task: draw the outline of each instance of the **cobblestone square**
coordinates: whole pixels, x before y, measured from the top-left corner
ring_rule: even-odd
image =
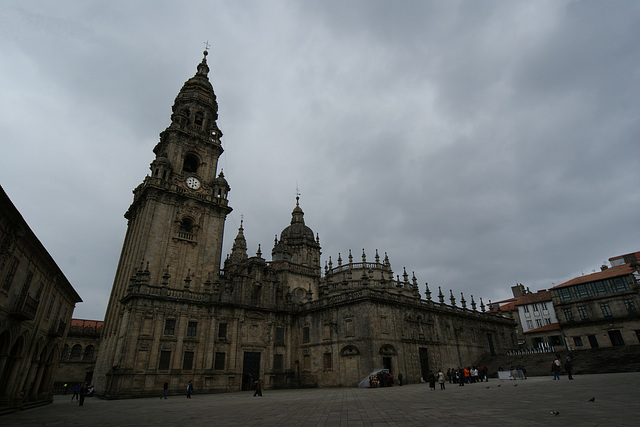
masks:
[[[265,390],[262,397],[253,397],[253,392],[242,392],[201,395],[195,394],[191,400],[182,395],[170,395],[167,400],[156,398],[121,400],[103,400],[89,397],[82,408],[70,401],[71,395],[56,397],[53,404],[3,416],[0,421],[3,426],[78,426],[82,425],[115,426],[181,425],[198,426],[422,426],[494,426],[507,425],[530,426],[636,426],[640,415],[638,392],[640,385],[640,372],[576,376],[572,382],[564,376],[557,382],[550,377],[536,377],[520,381],[492,379],[488,382],[462,386],[446,383],[446,390],[431,391],[426,383],[375,389],[339,388],[283,390]]]

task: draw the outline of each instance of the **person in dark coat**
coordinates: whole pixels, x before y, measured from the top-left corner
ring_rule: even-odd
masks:
[[[87,386],[84,382],[80,388],[79,395],[79,406],[83,406],[87,393]]]
[[[164,396],[164,399],[167,399],[167,395],[169,383],[168,380],[166,380],[163,385],[163,394],[160,398],[162,399]]]
[[[572,364],[571,360],[569,356],[567,356],[566,359],[564,367],[567,373],[569,381],[573,379],[572,374]]]
[[[436,378],[434,373],[432,372],[434,371],[430,371],[428,376],[429,388],[435,391],[435,386]]]

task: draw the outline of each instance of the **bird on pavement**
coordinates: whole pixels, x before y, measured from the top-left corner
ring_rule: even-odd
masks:
[[[592,397],[592,398],[587,401],[591,402],[595,402],[595,397]]]
[[[557,416],[558,414],[559,416],[559,411],[551,411],[550,413]]]

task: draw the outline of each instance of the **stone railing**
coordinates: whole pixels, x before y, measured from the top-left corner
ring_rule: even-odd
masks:
[[[11,313],[12,316],[23,320],[32,320],[34,319],[39,305],[38,301],[27,294],[26,294],[19,297]]]
[[[325,274],[328,275],[335,274],[344,271],[360,269],[384,269],[385,267],[384,265],[379,263],[361,262],[351,263],[341,265],[337,267],[331,269]]]

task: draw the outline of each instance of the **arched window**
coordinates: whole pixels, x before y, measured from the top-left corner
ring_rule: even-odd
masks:
[[[181,220],[179,231],[184,232],[191,232],[193,225],[193,220],[189,218],[185,218]]]
[[[77,344],[72,347],[70,357],[73,358],[80,358],[82,353],[82,349],[80,345],[78,344]]]
[[[93,358],[94,354],[94,346],[92,345],[90,345],[86,347],[84,353],[84,358],[87,359]]]
[[[199,160],[197,156],[193,154],[187,154],[185,157],[183,165],[183,170],[184,172],[193,173],[197,173],[197,172],[199,165]]]

